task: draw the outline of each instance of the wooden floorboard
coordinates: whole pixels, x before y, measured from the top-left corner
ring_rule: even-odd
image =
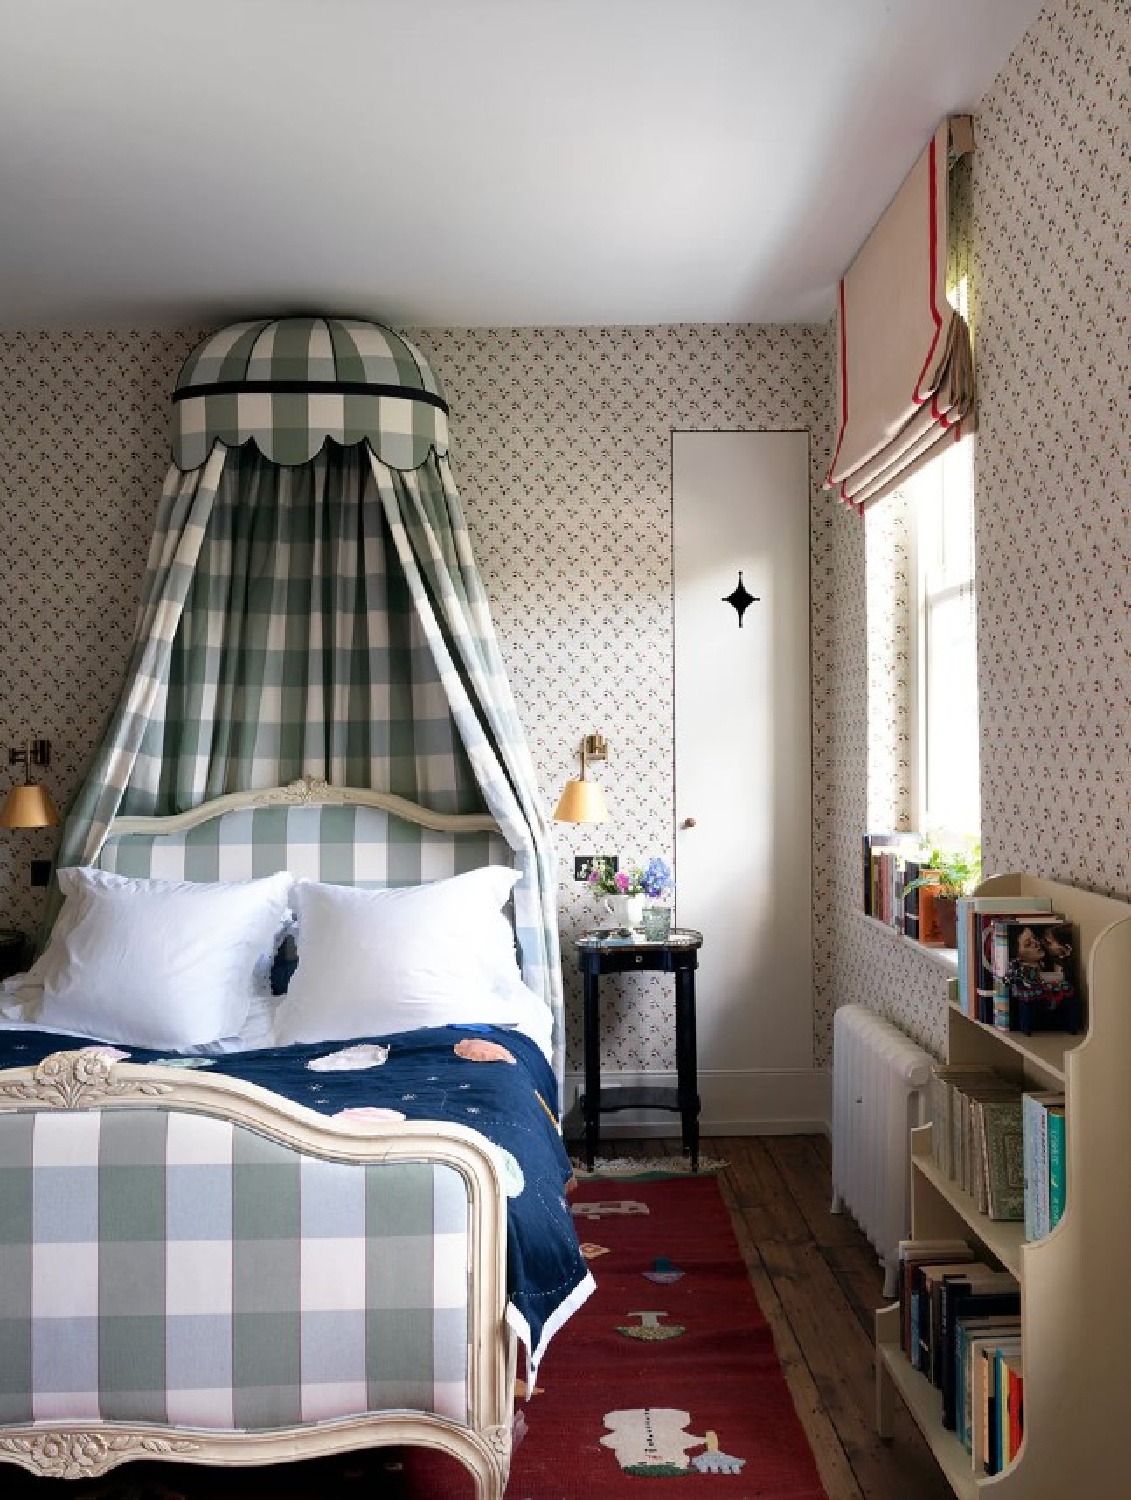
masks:
[[[885,1444],[875,1435],[872,1315],[882,1301],[882,1274],[874,1252],[848,1215],[831,1215],[830,1162],[821,1137],[716,1138],[703,1142],[703,1150],[728,1162],[719,1179],[757,1298],[772,1327],[782,1367],[831,1500],[948,1500],[952,1493],[908,1414],[897,1401],[894,1438]]]

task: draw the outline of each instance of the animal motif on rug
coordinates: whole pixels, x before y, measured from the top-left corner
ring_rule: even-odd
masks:
[[[685,1430],[692,1419],[687,1411],[668,1408],[643,1408],[612,1411],[604,1415],[604,1425],[610,1432],[599,1440],[602,1445],[612,1449],[624,1473],[644,1477],[678,1476],[689,1472],[688,1452],[702,1445],[707,1440]]]
[[[667,1325],[659,1323],[659,1319],[667,1316],[666,1311],[656,1311],[648,1310],[630,1312],[625,1315],[642,1319],[640,1326],[628,1325],[617,1327],[616,1331],[627,1337],[646,1342],[658,1342],[678,1337],[687,1331],[683,1325]]]
[[[648,1215],[650,1211],[647,1205],[638,1201],[626,1200],[610,1201],[584,1202],[570,1205],[573,1216],[589,1219],[595,1219],[609,1216]]]

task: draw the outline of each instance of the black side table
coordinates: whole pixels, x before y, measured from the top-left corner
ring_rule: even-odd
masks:
[[[689,1153],[693,1172],[698,1170],[700,1104],[697,1079],[695,993],[696,956],[703,940],[701,933],[690,929],[673,928],[666,942],[611,941],[604,935],[588,931],[575,940],[580,969],[584,977],[584,1093],[582,1101],[587,1169],[591,1169],[599,1142],[601,1113],[627,1109],[666,1109],[680,1112],[683,1150]],[[599,1042],[599,983],[601,974],[660,971],[675,975],[677,1086],[601,1087]]]

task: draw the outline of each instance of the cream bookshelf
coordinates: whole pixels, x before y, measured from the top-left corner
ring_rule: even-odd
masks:
[[[991,877],[978,888],[978,894],[1046,896],[1076,927],[1085,982],[1086,1029],[1080,1036],[1004,1033],[970,1020],[953,1003],[948,1010],[948,1061],[991,1066],[1036,1088],[1063,1088],[1066,1095],[1067,1188],[1064,1215],[1054,1232],[1036,1243],[1025,1243],[1021,1224],[994,1222],[978,1211],[974,1200],[933,1166],[930,1125],[912,1131],[912,1235],[919,1238],[968,1237],[1018,1278],[1021,1290],[1026,1432],[1020,1454],[1006,1471],[993,1477],[975,1475],[969,1457],[952,1433],[942,1428],[940,1394],[909,1365],[899,1348],[898,1306],[876,1312],[877,1427],[882,1437],[890,1434],[893,1393],[898,1389],[957,1496],[969,1500],[1126,1500],[1131,1494],[1131,1294],[1126,1270],[1131,1259],[1131,904],[1034,877],[1014,874]]]

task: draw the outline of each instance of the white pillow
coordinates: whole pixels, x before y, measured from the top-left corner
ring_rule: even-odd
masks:
[[[512,927],[502,910],[519,876],[514,869],[492,866],[419,887],[382,890],[366,890],[299,880],[293,890],[298,920],[298,966],[277,1013],[276,1038],[279,1044],[349,1039],[441,1025],[472,1022],[508,1025],[521,1020],[523,1007],[514,983],[519,974]]]
[[[143,1047],[178,1049],[238,1034],[254,999],[256,964],[270,948],[285,919],[293,880],[287,871],[259,880],[225,883],[134,879],[81,867],[59,870],[58,881],[66,899],[50,943],[38,966],[44,992],[37,1019],[43,1025]]]

